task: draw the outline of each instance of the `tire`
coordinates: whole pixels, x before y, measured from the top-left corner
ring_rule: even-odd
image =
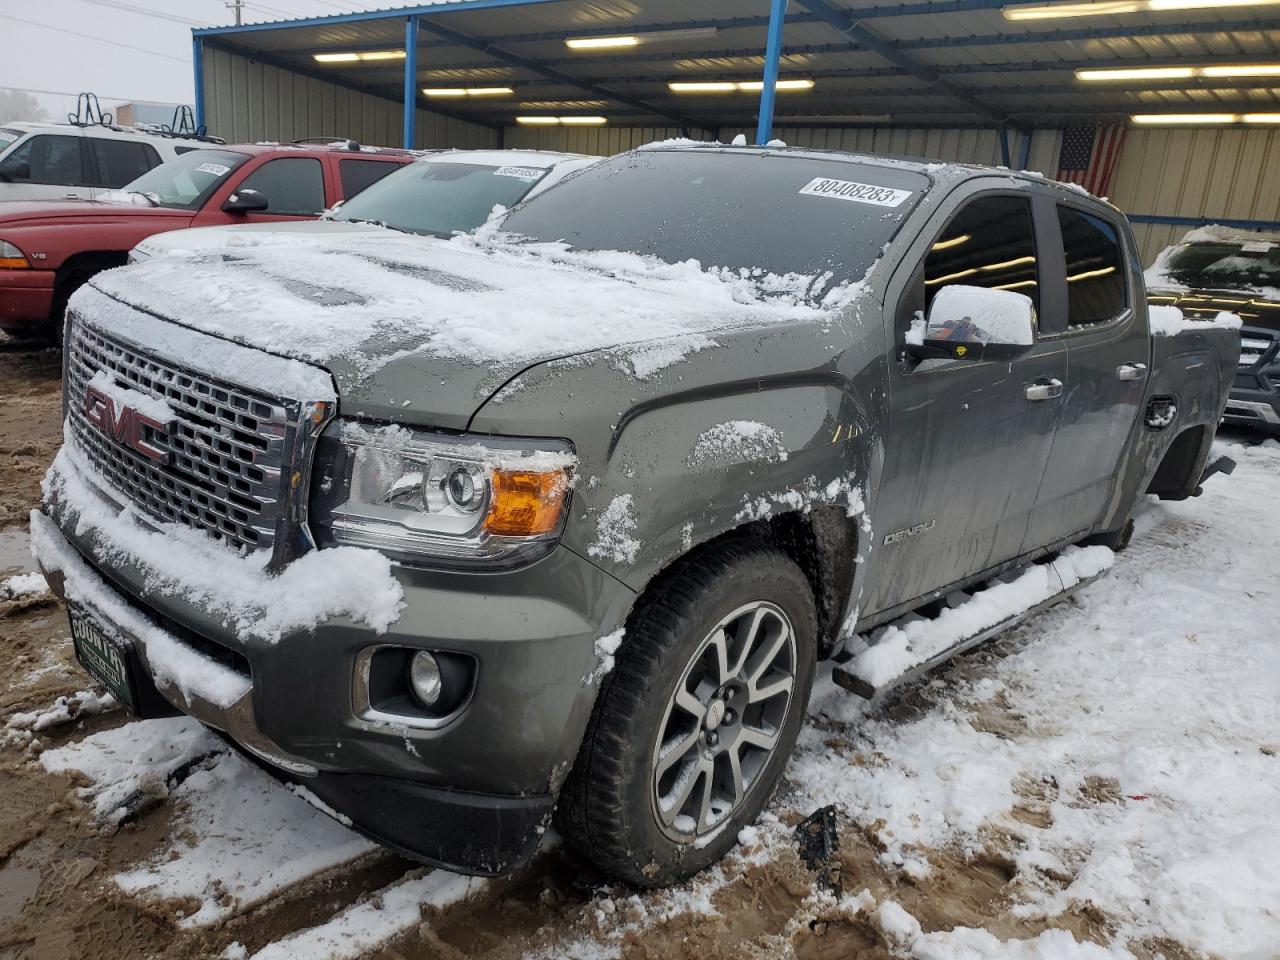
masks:
[[[773,793],[793,749],[804,716],[816,666],[817,618],[811,587],[802,570],[783,551],[763,542],[740,541],[719,545],[679,561],[646,591],[631,614],[613,672],[605,678],[573,770],[561,793],[557,817],[559,829],[573,847],[610,874],[640,887],[661,886],[691,875],[718,861],[734,846],[739,830],[753,822]],[[728,680],[719,663],[729,664]]]

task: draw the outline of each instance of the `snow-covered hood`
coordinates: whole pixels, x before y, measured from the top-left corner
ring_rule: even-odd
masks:
[[[806,289],[809,278],[750,276],[703,270],[695,263],[673,265],[628,254],[573,254],[555,247],[519,248],[483,239],[435,240],[352,223],[320,222],[220,234],[224,241],[208,252],[159,257],[97,275],[91,284],[108,296],[153,315],[242,344],[324,367],[334,376],[344,412],[462,429],[488,397],[514,375],[533,365],[568,356],[672,338],[683,342],[716,330],[760,326],[821,315],[843,303],[853,288],[840,288],[822,308],[804,304],[797,292]]]
[[[332,237],[336,235],[365,234],[386,235],[381,228],[367,224],[332,221],[300,220],[263,223],[248,223],[183,229],[170,231],[147,238],[135,246],[135,253],[144,256],[196,254],[238,245],[272,241],[277,237]]]

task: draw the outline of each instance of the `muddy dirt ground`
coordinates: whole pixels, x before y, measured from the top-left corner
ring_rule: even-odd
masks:
[[[194,844],[172,800],[142,805],[115,830],[99,827],[81,774],[50,774],[38,756],[130,722],[118,708],[103,713],[72,717],[36,732],[5,721],[25,711],[42,711],[90,686],[73,659],[64,612],[48,593],[0,603],[0,906],[0,960],[100,957],[242,957],[327,921],[358,903],[380,910],[385,891],[419,867],[377,850],[280,890],[263,903],[202,928],[181,924],[191,904],[130,898],[113,881],[116,874]],[[865,914],[818,893],[814,874],[785,849],[732,859],[716,879],[665,893],[641,895],[608,882],[563,850],[552,848],[515,878],[478,886],[476,893],[444,909],[422,906],[420,921],[366,951],[380,960],[545,957],[717,958],[778,956],[883,958],[894,955],[891,936]],[[835,878],[848,893],[893,899],[919,920],[925,931],[965,926],[988,930],[1002,939],[1036,937],[1047,922],[1022,919],[1012,912],[1015,841],[992,830],[983,849],[920,851],[934,868],[921,880],[883,863],[876,835],[842,822]],[[25,532],[26,515],[38,498],[39,480],[59,443],[59,354],[0,343],[0,396],[8,415],[0,421],[0,579],[30,567]],[[1048,921],[1081,939],[1107,943],[1113,926],[1107,917],[1085,905]],[[935,702],[937,684],[912,686],[879,711],[908,718]],[[1014,636],[963,658],[952,670],[970,678],[993,670]],[[1021,719],[993,700],[974,721],[1001,735],[1015,733]],[[1042,814],[1044,784],[1028,784],[1016,817],[1033,826]],[[772,812],[784,824],[796,824],[811,811],[791,808],[784,789]],[[1184,957],[1176,943],[1137,943],[1138,954]],[[833,729],[833,749],[847,749]],[[318,958],[324,953],[281,953]]]

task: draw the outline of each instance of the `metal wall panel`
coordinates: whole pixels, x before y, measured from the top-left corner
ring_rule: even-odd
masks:
[[[348,137],[368,145],[399,146],[401,142],[402,106],[386,99],[258,62],[234,53],[206,46],[203,60],[206,121],[211,132],[231,142],[288,141],[317,136]],[[494,148],[498,131],[421,109],[417,110],[417,147]]]
[[[1130,128],[1112,186],[1112,202],[1130,214],[1272,221],[1280,221],[1280,128],[1184,128]],[[1146,264],[1189,229],[1185,226],[1134,224],[1134,230]]]

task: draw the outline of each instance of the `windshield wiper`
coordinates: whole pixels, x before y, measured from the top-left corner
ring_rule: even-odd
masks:
[[[373,225],[399,232],[407,234],[412,234],[415,232],[405,228],[396,226],[383,221],[366,218],[348,217],[344,217],[340,219],[335,217],[335,222],[342,222],[359,223]]]
[[[162,205],[160,203],[156,198],[154,194],[147,193],[135,190],[128,190],[127,194],[140,196],[147,200],[152,207],[158,207]]]

